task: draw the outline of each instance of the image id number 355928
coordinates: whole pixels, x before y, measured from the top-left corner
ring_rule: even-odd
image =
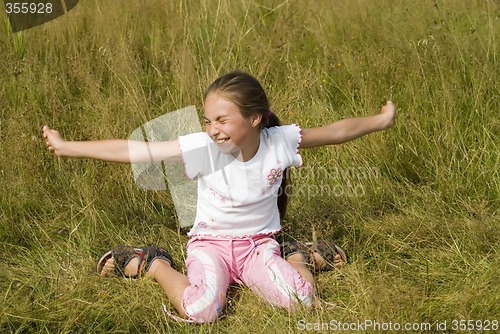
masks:
[[[5,5],[7,14],[50,14],[53,10],[53,6],[51,2],[45,3],[19,3],[13,2],[15,3],[6,2]]]
[[[499,328],[499,320],[451,320],[451,330],[456,331],[491,331],[496,332]]]

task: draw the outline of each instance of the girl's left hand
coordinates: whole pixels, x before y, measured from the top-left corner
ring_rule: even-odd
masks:
[[[53,151],[56,156],[61,156],[62,154],[61,150],[63,145],[64,145],[65,141],[58,131],[51,129],[48,126],[44,125],[42,131],[43,129],[43,138],[45,139],[46,143],[47,146],[50,151]]]
[[[395,108],[394,104],[390,101],[388,101],[381,109],[380,115],[383,116],[384,120],[384,130],[393,126],[395,121]]]

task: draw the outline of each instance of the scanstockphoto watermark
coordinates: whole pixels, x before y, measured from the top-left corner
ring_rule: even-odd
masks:
[[[299,320],[297,324],[297,329],[300,331],[323,331],[321,332],[329,331],[336,332],[340,331],[351,332],[378,331],[393,331],[416,332],[418,333],[430,331],[434,328],[434,324],[426,322],[413,322],[415,323],[408,322],[404,323],[388,321],[389,322],[382,322],[375,320],[361,320],[350,322],[344,322],[337,320],[331,320],[328,322],[308,322],[304,320]]]
[[[307,198],[308,200],[319,197],[360,197],[366,194],[365,186],[362,184],[356,184],[349,182],[341,184],[334,183],[311,184],[294,182],[294,185],[287,185],[277,191],[279,196],[283,191],[289,196],[291,195],[303,198]]]
[[[287,168],[287,177],[291,176],[292,182],[285,187],[277,187],[265,188],[264,192],[270,189],[274,195],[280,195],[280,192],[284,192],[288,195],[298,196],[309,199],[321,197],[360,197],[366,194],[365,186],[371,180],[380,178],[381,173],[377,167],[357,166],[313,166],[303,166],[289,175],[291,168]],[[186,169],[182,161],[165,163],[152,159],[147,162],[132,162],[131,166],[136,184],[139,188],[146,190],[164,190],[169,189],[181,227],[190,226],[195,221],[196,213],[198,183],[196,179],[190,180],[186,179]],[[137,143],[143,142],[143,150],[150,152],[147,143],[162,141],[173,141],[183,135],[203,132],[195,106],[188,107],[167,113],[147,122],[136,129],[129,136],[129,143],[137,147]],[[199,159],[201,164],[205,158],[217,153],[218,147],[211,140],[206,144],[183,153]],[[225,164],[229,164],[233,161],[229,159],[216,164],[211,164],[205,173],[224,172]],[[251,186],[255,180],[250,171],[240,182]],[[262,180],[257,177],[256,188],[269,183],[269,179]],[[244,186],[234,190],[243,198]]]
[[[291,195],[303,197],[310,199],[317,197],[360,197],[366,195],[366,180],[372,180],[379,179],[381,174],[379,168],[375,167],[357,167],[353,166],[345,167],[336,166],[330,167],[315,166],[317,167],[301,167],[291,178],[293,182],[279,191],[284,191],[287,195]]]
[[[311,182],[329,180],[358,180],[379,179],[381,175],[380,169],[378,167],[368,166],[317,166],[311,167],[307,166],[303,166],[293,173],[294,179],[304,182],[308,181]]]
[[[439,332],[453,331],[486,332],[491,332],[496,333],[500,328],[500,323],[498,319],[463,319],[441,320],[430,322],[405,322],[379,321],[373,320],[360,320],[349,322],[345,322],[337,320],[331,320],[328,322],[308,322],[300,319],[297,323],[297,329],[300,331],[319,331],[324,332],[328,331],[337,332],[343,331],[348,332],[365,332],[380,331],[385,332],[390,331],[413,332],[417,333],[438,331]]]

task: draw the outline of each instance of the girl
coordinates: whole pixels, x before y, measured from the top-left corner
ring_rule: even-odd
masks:
[[[236,71],[224,75],[213,82],[205,92],[204,114],[206,133],[193,133],[168,142],[138,142],[123,140],[108,140],[79,142],[65,141],[58,132],[44,126],[43,133],[48,149],[58,156],[89,158],[126,163],[156,161],[183,161],[187,177],[198,178],[198,197],[196,221],[188,234],[191,238],[187,245],[187,276],[174,269],[171,257],[164,249],[156,247],[135,248],[130,246],[117,247],[103,255],[98,264],[99,275],[119,274],[129,277],[150,276],[158,282],[182,318],[188,321],[201,323],[214,321],[221,315],[226,303],[225,295],[230,283],[240,283],[246,285],[267,302],[277,306],[292,309],[299,305],[311,306],[313,296],[313,276],[309,268],[320,270],[329,267],[326,260],[334,260],[334,267],[346,263],[347,259],[340,247],[320,241],[311,251],[299,243],[288,243],[281,258],[279,245],[273,236],[280,230],[280,215],[276,197],[287,167],[292,166],[301,167],[302,161],[297,149],[344,143],[367,134],[392,127],[396,110],[390,101],[382,107],[380,114],[367,117],[346,119],[322,127],[303,129],[296,125],[278,126],[277,117],[271,112],[268,99],[260,83],[251,75]]]

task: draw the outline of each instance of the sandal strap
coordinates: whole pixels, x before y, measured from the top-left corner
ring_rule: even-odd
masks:
[[[305,245],[294,240],[290,240],[282,243],[280,248],[282,257],[286,260],[289,256],[299,253],[303,255],[305,264],[309,266],[312,266],[311,257],[312,252],[305,247]]]
[[[123,276],[129,278],[136,278],[141,277],[144,273],[148,272],[153,262],[157,259],[162,259],[167,261],[172,266],[174,265],[173,260],[169,253],[164,249],[156,246],[138,247],[120,245],[114,248],[103,255],[99,261],[98,266],[98,271],[110,257],[113,257],[115,264],[115,273],[119,276]],[[133,275],[125,275],[124,270],[133,258],[139,258],[139,263],[137,269],[137,273]]]
[[[144,253],[141,248],[135,248],[132,246],[123,246],[121,245],[116,247],[112,250],[112,254],[115,264],[115,273],[119,276],[123,276],[129,278],[138,278],[140,275],[140,271],[141,265],[143,261]],[[125,275],[124,270],[129,263],[133,258],[139,258],[139,264],[137,269],[137,273],[134,275]]]
[[[143,247],[142,250],[144,251],[144,255],[146,255],[141,259],[143,261],[145,257],[144,265],[143,270],[144,268],[144,273],[148,272],[153,262],[157,259],[162,259],[166,261],[173,267],[174,265],[173,260],[170,254],[164,249],[160,247],[153,246],[149,246],[147,247]]]
[[[318,240],[314,242],[303,243],[293,240],[281,243],[281,254],[285,259],[296,253],[300,253],[304,255],[306,264],[313,268],[313,272],[316,272],[313,253],[317,253],[324,259],[325,265],[318,271],[329,271],[335,269],[334,265],[335,257],[338,253],[341,256],[343,261],[347,264],[348,262],[348,257],[346,252],[342,248],[332,241],[324,240]]]
[[[346,252],[339,246],[335,242],[327,240],[318,240],[315,242],[310,242],[305,244],[314,252],[317,252],[323,259],[325,261],[325,265],[319,270],[323,272],[328,271],[335,269],[334,264],[336,255],[339,254],[346,265],[348,262],[348,257]]]

